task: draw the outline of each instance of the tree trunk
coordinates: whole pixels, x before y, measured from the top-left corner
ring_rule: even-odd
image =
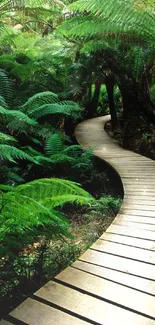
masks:
[[[105,83],[108,96],[109,107],[111,116],[112,128],[113,130],[117,129],[118,123],[117,113],[116,111],[114,99],[114,94],[115,78],[114,80],[113,76],[107,76],[105,79]]]
[[[100,93],[101,86],[101,82],[97,81],[95,83],[95,89],[94,94],[92,99],[88,105],[87,110],[88,108],[88,113],[87,117],[89,118],[93,118],[96,112],[98,105]]]

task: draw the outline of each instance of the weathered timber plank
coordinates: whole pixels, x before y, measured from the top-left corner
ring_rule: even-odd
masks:
[[[88,323],[76,317],[74,317],[66,313],[52,307],[40,302],[34,300],[30,298],[29,298],[19,306],[12,312],[9,314],[14,317],[18,320],[25,322],[30,325],[62,325],[66,324],[73,325],[87,325]]]
[[[137,215],[139,216],[124,214],[118,214],[116,218],[115,217],[115,221],[123,221],[134,222],[144,224],[144,223],[146,224],[155,225],[155,218],[153,217],[147,217],[141,216]]]
[[[135,225],[133,223],[129,226],[127,222],[125,225],[117,225],[113,223],[108,227],[109,228],[105,231],[108,233],[115,233],[120,234],[126,236],[126,235],[134,238],[138,238],[150,240],[155,242],[155,236],[154,232],[148,231],[141,229],[136,229]]]
[[[106,232],[99,238],[108,241],[120,243],[122,244],[145,249],[152,250],[154,251],[155,249],[155,241],[130,237],[129,237],[126,235],[123,236],[119,234],[113,234]]]
[[[98,266],[102,266],[127,273],[138,276],[148,279],[155,280],[155,267],[154,265],[146,264],[146,263],[130,259],[128,259],[124,257],[117,256],[89,249],[79,258],[79,260],[98,265]]]
[[[82,290],[89,294],[92,294],[101,299],[105,299],[113,303],[119,304],[123,309],[123,306],[129,308],[133,311],[142,313],[147,316],[151,315],[150,316],[155,318],[155,311],[154,304],[155,298],[149,295],[124,286],[105,279],[100,278],[82,271],[70,267],[60,273],[56,278],[64,283],[68,284],[74,287]],[[134,295],[134,300],[132,299]]]
[[[96,298],[89,295],[85,293],[85,294],[77,291],[66,286],[64,286],[58,283],[49,282],[36,293],[37,296],[41,298],[56,304],[71,311],[89,319],[98,324],[111,325],[113,321],[115,316],[115,325],[126,324],[131,324],[153,325],[152,320],[141,316],[136,313],[123,309],[119,307]],[[65,279],[63,274],[64,281]]]
[[[116,217],[113,222],[114,225],[125,226],[132,228],[150,231],[151,232],[153,232],[155,238],[155,226],[151,224],[141,223],[135,222],[131,222],[127,220],[125,220],[125,216],[123,220],[122,216],[120,220],[119,218],[121,217]]]
[[[147,206],[147,205],[151,206],[155,206],[155,200],[149,200],[148,198],[148,201],[145,197],[145,199],[140,198],[142,199],[137,199],[133,197],[134,198],[128,198],[124,197],[126,198],[123,200],[123,205],[124,207],[126,203],[130,205],[130,206],[133,205],[137,204],[141,206],[142,209],[144,207],[142,206]]]
[[[122,206],[123,211],[124,210],[129,209],[138,210],[149,211],[153,211],[155,212],[155,206],[152,206],[145,204],[145,206],[137,203],[137,204],[126,203],[124,202]],[[154,217],[155,215],[155,214],[154,212]]]
[[[151,217],[155,217],[155,211],[145,211],[145,207],[143,208],[142,206],[141,210],[133,209],[131,208],[133,207],[129,208],[125,208],[121,207],[120,212],[120,214],[125,214],[123,215],[127,214],[128,215],[141,216],[148,217],[146,216]]]
[[[128,273],[124,273],[116,270],[107,269],[107,268],[91,264],[77,260],[77,261],[73,263],[72,267],[79,269],[97,276],[108,279],[117,283],[122,284],[128,287],[130,287],[136,290],[142,291],[150,294],[155,295],[155,282],[150,280],[135,276]]]
[[[113,254],[115,255],[133,259],[144,262],[150,263],[155,265],[155,251],[149,251],[142,249],[134,247],[122,245],[121,243],[115,243],[109,242],[102,240],[98,239],[91,247],[91,249],[97,250],[103,252]]]

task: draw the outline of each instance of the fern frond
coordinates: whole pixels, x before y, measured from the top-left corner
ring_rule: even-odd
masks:
[[[41,179],[33,181],[23,185],[19,185],[16,190],[22,194],[22,195],[27,196],[39,202],[43,202],[45,198],[50,198],[56,195],[60,195],[71,194],[78,195],[83,197],[87,200],[84,202],[87,202],[92,199],[91,195],[90,195],[80,187],[77,183],[66,180],[59,179],[55,178],[54,179],[50,179],[44,178],[46,179]]]
[[[67,21],[60,26],[60,31],[65,34],[65,36],[83,37],[87,38],[93,35],[100,35],[101,38],[106,37],[113,37],[121,39],[134,39],[134,38],[140,41],[152,43],[154,44],[155,39],[154,16],[149,14],[144,11],[138,11],[134,10],[133,4],[133,0],[106,0],[102,1],[98,0],[80,0],[75,2],[70,5],[70,9],[80,13],[82,17],[75,17],[69,21]],[[83,13],[84,11],[88,13],[88,15],[84,16]]]
[[[7,253],[9,255],[15,252],[19,246],[21,250],[22,245],[33,242],[38,239],[41,234],[46,235],[47,227],[52,232],[53,236],[61,238],[62,237],[70,235],[68,229],[68,223],[63,214],[55,209],[56,207],[61,206],[68,202],[72,203],[74,202],[80,204],[90,204],[95,203],[94,199],[76,183],[60,179],[40,179],[26,184],[17,186],[11,190],[10,187],[0,186],[0,208],[1,212],[0,223],[0,229],[1,257]],[[51,232],[50,237],[51,239]]]
[[[62,136],[61,138],[60,134],[56,133],[54,134],[53,134],[46,140],[45,147],[45,153],[47,156],[51,156],[58,153],[62,153],[61,152],[63,148]]]
[[[10,142],[12,143],[13,142],[17,142],[17,141],[14,137],[1,132],[0,133],[0,142],[1,144],[4,143],[2,144]]]
[[[10,110],[5,108],[1,106],[0,107],[0,115],[1,115],[5,116],[8,120],[9,121],[11,120],[12,122],[12,119],[16,119],[16,122],[20,122],[18,123],[21,124],[23,122],[29,126],[36,126],[37,124],[37,122],[33,119],[32,119],[22,112],[17,110]]]
[[[59,163],[63,164],[65,163],[69,163],[74,164],[75,162],[75,158],[68,155],[62,152],[63,153],[54,154],[52,155],[50,159],[51,159],[51,163],[55,164],[55,165]]]
[[[7,74],[4,70],[0,69],[0,96],[1,96],[5,99],[5,103],[6,102],[8,106],[11,106],[13,98],[13,91],[12,86]]]
[[[24,183],[24,179],[19,175],[19,168],[11,166],[11,167],[3,165],[0,168],[0,172],[1,176],[0,178],[2,183],[9,185],[15,186],[20,184]],[[12,188],[11,186],[10,188]]]
[[[32,111],[36,109],[41,106],[45,105],[46,104],[56,103],[60,100],[58,100],[58,96],[55,93],[48,91],[44,92],[43,92],[35,94],[35,95],[28,99],[28,100],[25,104],[21,106],[21,110],[24,112],[27,112]]]
[[[4,145],[0,144],[0,155],[1,159],[6,159],[10,161],[11,162],[17,163],[16,162],[16,160],[21,159],[29,160],[33,162],[34,163],[36,163],[36,161],[30,156],[21,150],[15,147],[9,145],[5,145],[4,143]]]
[[[36,120],[47,115],[52,115],[59,114],[69,116],[76,118],[80,116],[81,111],[78,105],[66,105],[55,103],[57,104],[46,104],[35,109],[29,111],[28,114],[30,117],[36,119]]]
[[[8,106],[3,96],[0,95],[0,106],[5,107],[3,108],[8,108]]]

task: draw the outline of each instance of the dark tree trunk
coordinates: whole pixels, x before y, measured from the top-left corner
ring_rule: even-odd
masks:
[[[108,96],[109,107],[111,116],[112,128],[113,130],[117,129],[118,123],[117,113],[116,111],[114,99],[114,87],[116,82],[115,81],[114,77],[112,76],[107,76],[105,79],[105,83]]]
[[[101,86],[101,82],[97,81],[95,83],[95,89],[93,97],[88,105],[87,109],[88,113],[87,117],[89,118],[93,118],[96,112],[98,105],[100,93]]]
[[[139,117],[140,113],[142,115],[148,113],[151,117],[155,116],[155,111],[154,106],[150,99],[148,91],[143,92],[141,89],[140,84],[133,77],[131,73],[123,67],[121,65],[116,58],[111,57],[110,59],[108,56],[107,61],[108,67],[115,76],[116,80],[122,96],[123,104],[124,116],[126,120],[130,119],[135,116],[135,117]],[[146,88],[146,83],[145,86]]]

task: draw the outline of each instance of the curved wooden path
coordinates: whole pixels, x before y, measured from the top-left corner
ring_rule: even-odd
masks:
[[[108,136],[103,129],[103,124],[108,120],[108,116],[85,121],[76,128],[76,136],[79,143],[86,148],[92,146],[95,155],[103,159],[112,165],[120,175],[123,183],[125,192],[123,204],[118,214],[113,222],[107,230],[92,247],[83,254],[72,266],[67,268],[56,277],[55,280],[48,283],[18,307],[9,315],[7,320],[1,320],[0,325],[9,325],[13,324],[22,325],[26,324],[33,325],[86,325],[90,324],[99,325],[155,325],[155,203],[154,199],[155,193],[155,162],[149,159],[132,152],[123,149],[116,145]]]

